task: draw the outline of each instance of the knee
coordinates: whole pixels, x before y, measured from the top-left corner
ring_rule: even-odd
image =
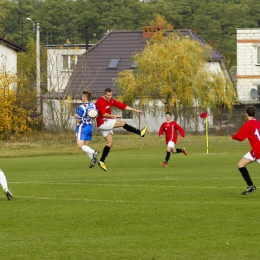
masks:
[[[109,143],[108,141],[106,145],[110,147],[111,149],[113,145],[113,141],[109,141]]]
[[[237,167],[238,169],[246,166],[240,162],[238,162]]]
[[[126,122],[120,120],[120,126],[123,127],[125,126]]]

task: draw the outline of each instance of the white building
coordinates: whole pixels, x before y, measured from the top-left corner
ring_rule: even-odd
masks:
[[[0,37],[0,71],[5,73],[12,74],[16,74],[17,72],[17,52],[25,51],[27,50],[23,47],[13,42],[2,37]]]
[[[238,99],[237,101],[244,104],[249,103],[259,103],[260,97],[260,28],[255,28],[251,29],[237,29],[237,89]]]
[[[48,73],[47,84],[47,88],[49,92],[54,92],[58,93],[63,92],[67,85],[69,79],[73,71],[74,67],[77,62],[79,56],[86,51],[86,44],[65,44],[63,45],[46,45],[45,47],[47,51],[47,69]]]

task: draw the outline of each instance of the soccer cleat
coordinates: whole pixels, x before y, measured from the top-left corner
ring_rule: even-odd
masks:
[[[100,166],[102,170],[107,171],[107,169],[104,163],[105,162],[98,161],[98,165]]]
[[[245,191],[240,194],[242,195],[247,195],[255,191],[256,191],[256,187],[254,184],[253,186],[248,186],[246,191],[245,189]]]
[[[13,196],[13,195],[9,190],[5,190],[4,192],[7,197],[8,200],[12,200]]]
[[[167,163],[164,162],[159,164],[161,164],[161,166],[166,167],[167,167]]]
[[[93,154],[93,156],[91,160],[91,162],[89,166],[89,168],[93,168],[95,165],[97,161],[97,158],[99,151],[95,150]]]
[[[148,128],[148,125],[146,125],[140,132],[140,136],[143,137],[144,137]]]
[[[185,148],[182,149],[182,150],[185,156],[188,156],[188,154]]]

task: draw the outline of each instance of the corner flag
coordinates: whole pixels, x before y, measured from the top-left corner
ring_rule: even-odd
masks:
[[[207,118],[207,112],[204,112],[200,114],[200,118]]]
[[[205,119],[206,119],[206,149],[208,155],[209,152],[208,145],[209,147],[208,142],[208,116],[207,112],[207,111],[200,114],[200,118]]]

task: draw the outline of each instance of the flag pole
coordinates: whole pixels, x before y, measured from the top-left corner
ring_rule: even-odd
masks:
[[[208,117],[206,117],[206,143],[207,155],[209,152],[209,148],[208,135]]]
[[[206,151],[207,155],[209,152],[209,148],[208,135],[208,114],[207,112],[207,111],[200,114],[200,118],[204,119],[206,120],[205,124],[206,122]]]

